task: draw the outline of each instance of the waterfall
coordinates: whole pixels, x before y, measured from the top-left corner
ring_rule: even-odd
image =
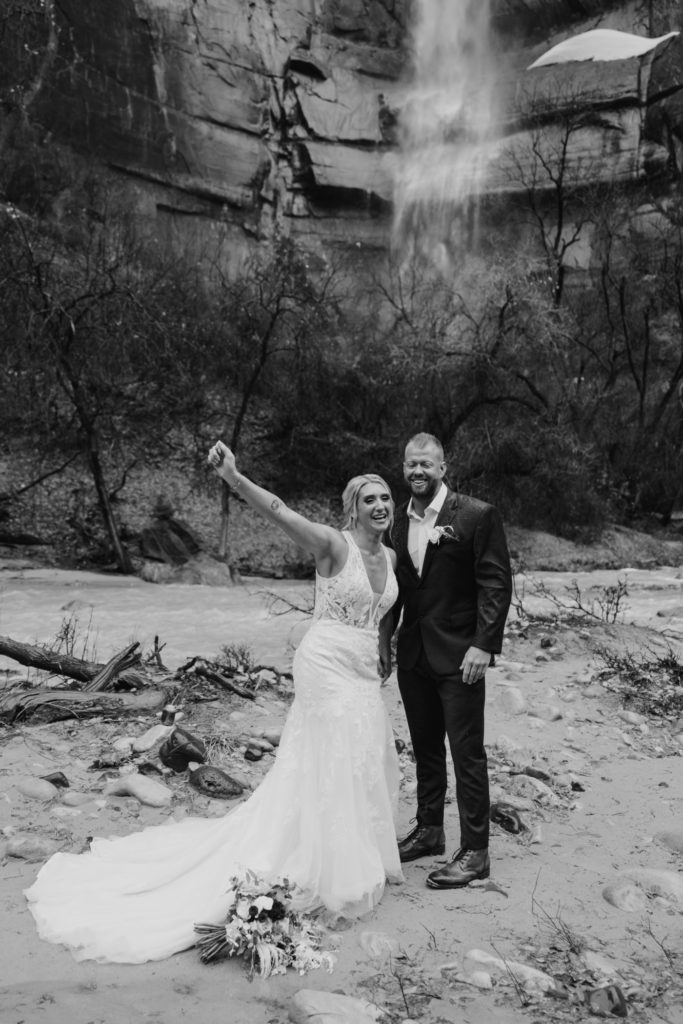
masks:
[[[394,235],[397,246],[414,248],[435,255],[436,249],[451,248],[459,241],[453,235],[461,233],[463,220],[471,216],[485,176],[488,148],[493,121],[494,65],[489,36],[491,0],[414,0],[412,43],[413,66],[410,85],[403,100],[400,116],[400,152],[393,164],[394,198]]]

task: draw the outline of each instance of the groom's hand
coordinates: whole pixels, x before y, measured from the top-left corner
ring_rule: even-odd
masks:
[[[473,646],[467,650],[462,662],[461,669],[464,683],[468,685],[474,684],[484,678],[486,670],[489,666],[491,657],[490,652],[484,651]]]

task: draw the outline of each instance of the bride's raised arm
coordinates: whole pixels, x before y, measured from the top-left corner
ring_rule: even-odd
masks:
[[[334,574],[343,564],[347,555],[346,542],[339,531],[327,525],[311,521],[291,509],[273,493],[256,484],[238,471],[234,454],[221,440],[211,447],[208,457],[208,462],[233,491],[237,493],[255,510],[281,529],[298,545],[315,557],[317,567],[327,575]]]

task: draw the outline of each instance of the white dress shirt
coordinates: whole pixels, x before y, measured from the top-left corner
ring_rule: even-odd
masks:
[[[443,481],[440,489],[425,510],[424,516],[420,516],[414,507],[412,497],[410,500],[407,511],[408,521],[408,550],[412,561],[418,573],[421,574],[428,542],[430,530],[436,525],[436,521],[446,499],[448,490]]]

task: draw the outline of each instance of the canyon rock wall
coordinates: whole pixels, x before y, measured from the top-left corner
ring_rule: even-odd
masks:
[[[197,0],[119,0],[114,4],[83,4],[81,0],[61,0],[57,9],[58,51],[37,105],[36,114],[57,138],[93,155],[142,186],[137,192],[144,207],[162,218],[201,217],[246,229],[252,235],[267,234],[275,221],[301,222],[301,232],[344,238],[352,231],[368,234],[390,198],[390,182],[382,167],[384,155],[393,144],[392,98],[405,63],[406,10],[404,0]]]
[[[400,117],[409,71],[410,0],[119,0],[113,3],[60,0],[56,8],[58,47],[33,112],[57,139],[95,156],[128,183],[131,205],[173,244],[203,244],[219,230],[230,232],[237,250],[269,235],[277,224],[310,244],[386,244],[391,222],[391,161],[396,157]],[[657,36],[682,27],[683,5],[679,0],[612,2],[608,0],[494,0],[493,22],[499,58],[499,125],[516,170],[500,158],[487,186],[494,194],[527,187],[532,170],[523,164],[540,124],[547,139],[561,139],[569,116],[586,115],[572,137],[568,161],[573,186],[612,181],[635,182],[652,175],[678,181],[683,135],[683,47],[676,36],[641,57],[620,61],[591,61],[528,69],[550,47],[569,36],[601,27]]]

